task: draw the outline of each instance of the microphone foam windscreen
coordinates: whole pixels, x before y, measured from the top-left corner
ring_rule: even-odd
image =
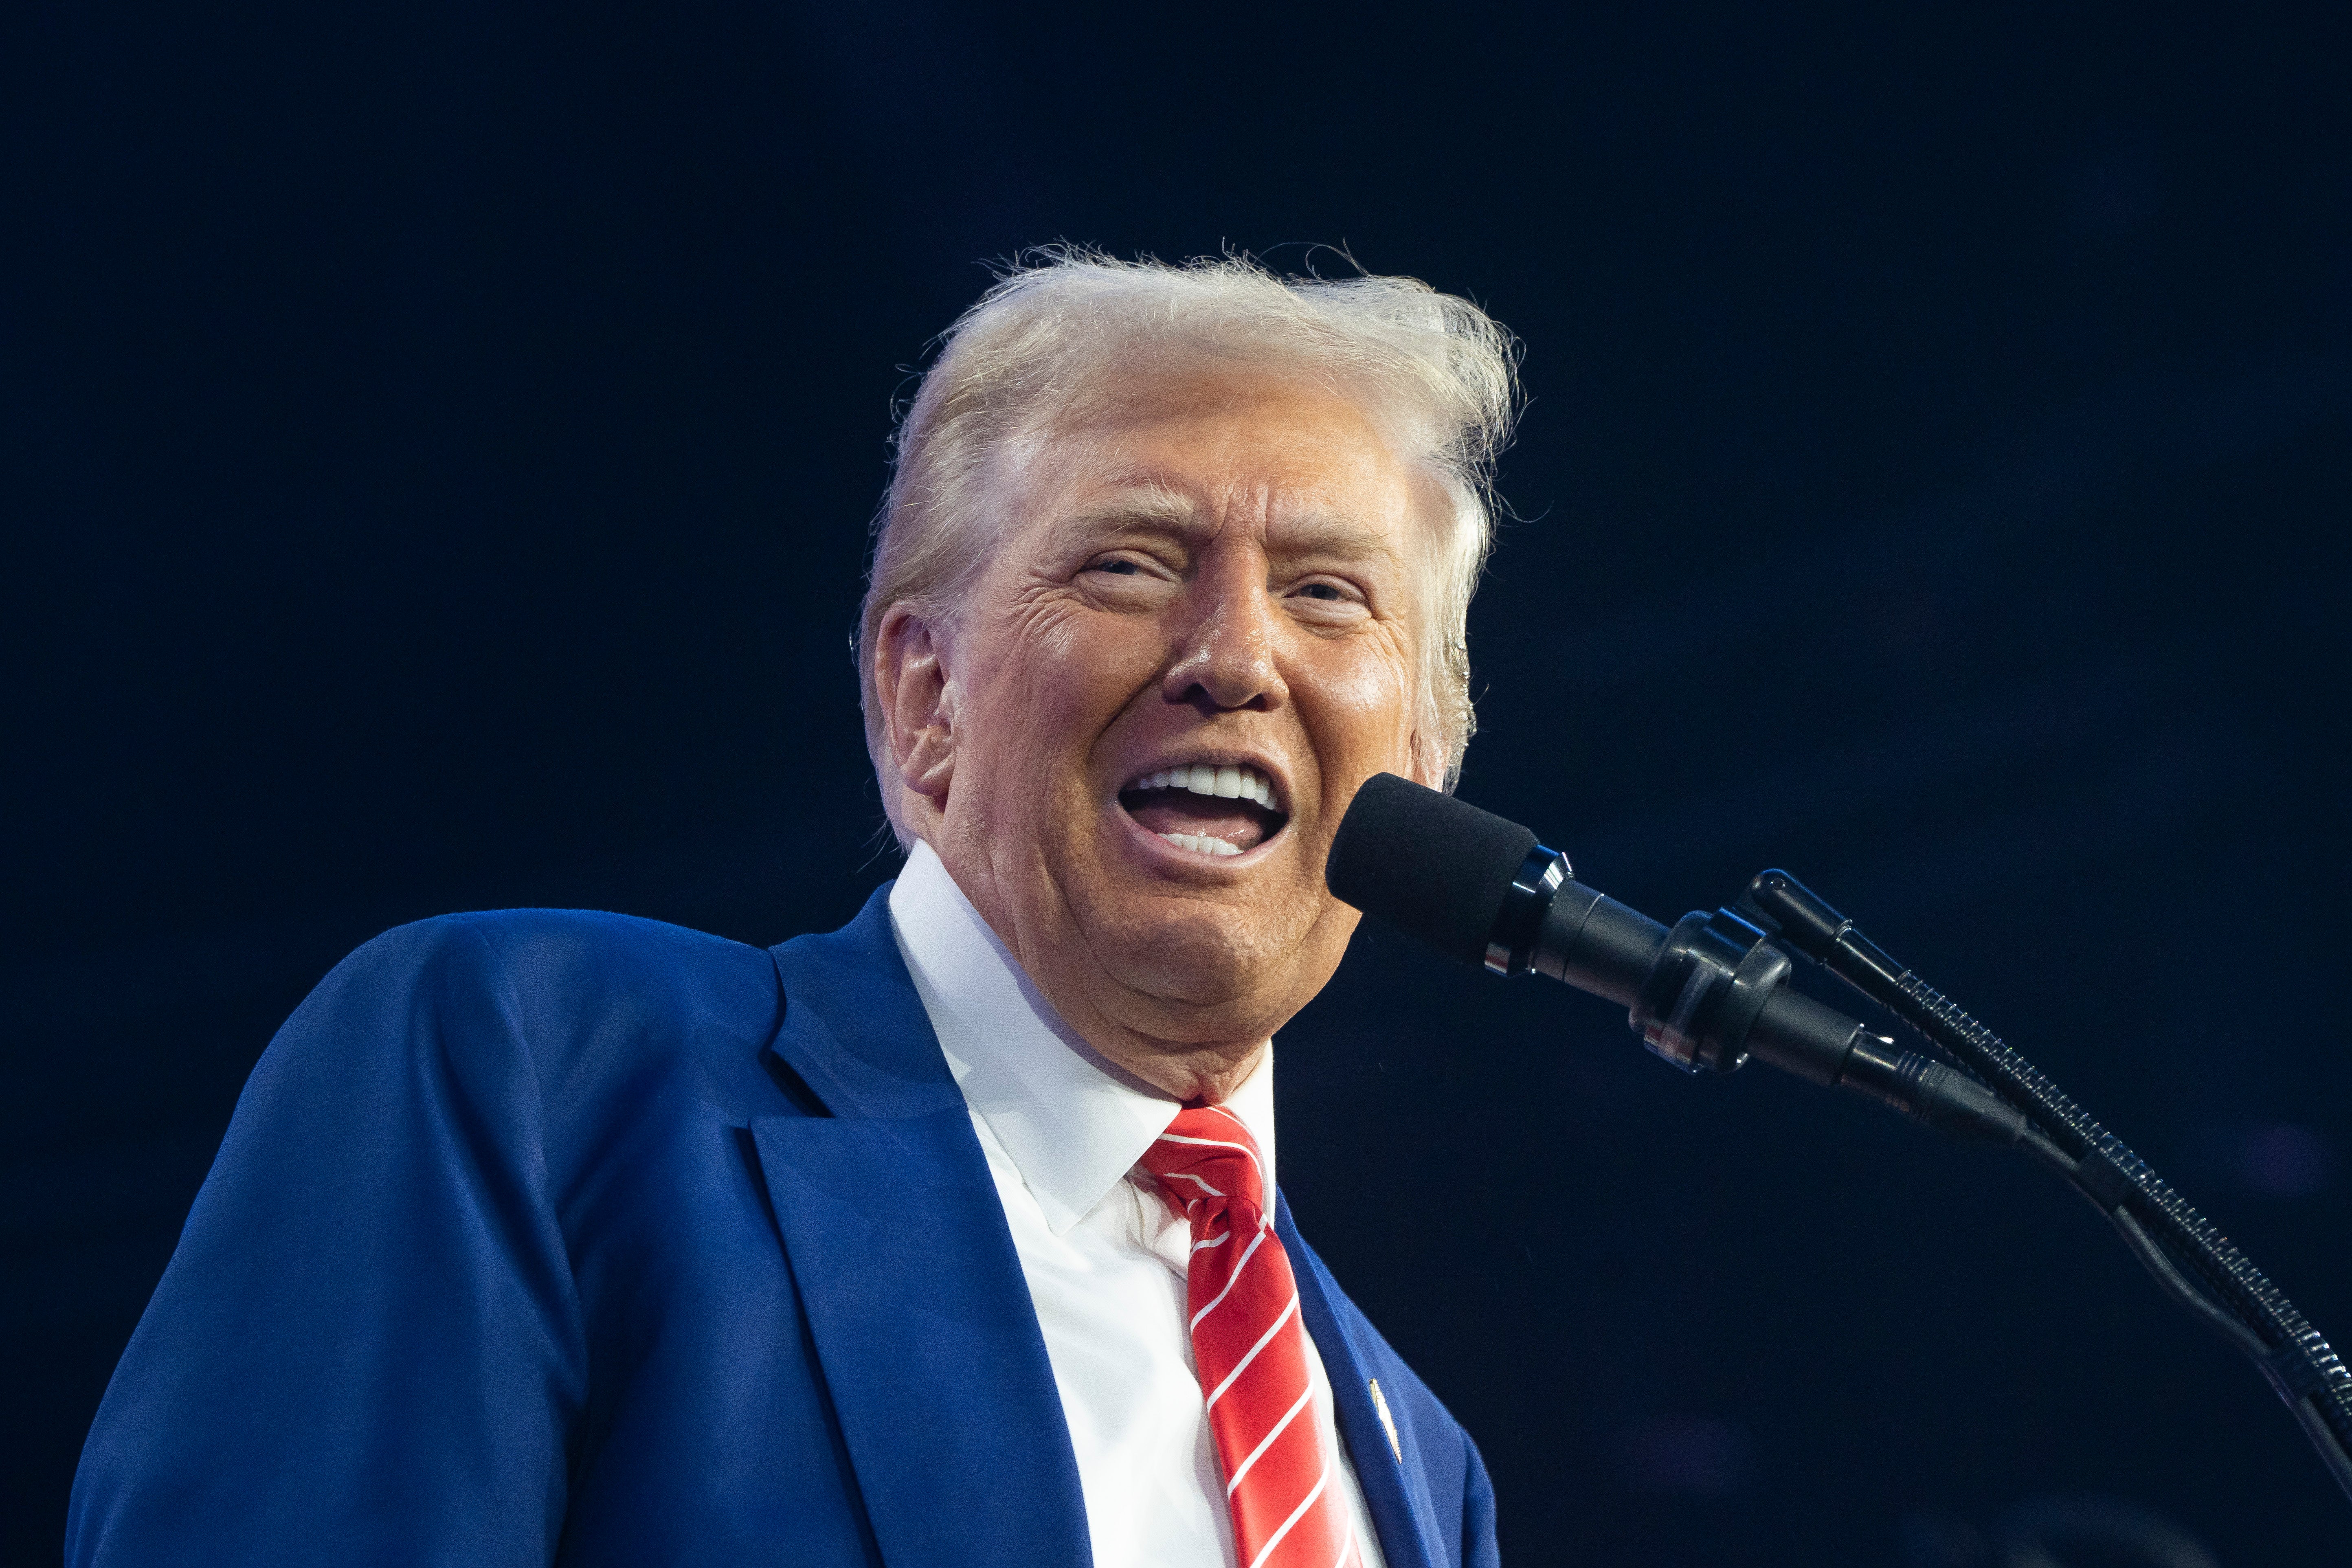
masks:
[[[1372,776],[1360,788],[1335,837],[1327,868],[1327,885],[1336,897],[1452,956],[1480,964],[1507,889],[1538,839],[1528,828],[1391,773]]]

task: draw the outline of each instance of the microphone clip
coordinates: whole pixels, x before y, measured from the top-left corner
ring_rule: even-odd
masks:
[[[1789,977],[1790,957],[1766,940],[1763,931],[1727,909],[1711,914],[1694,910],[1670,929],[1628,1015],[1632,1027],[1653,1053],[1685,1072],[1735,1070],[1748,1059],[1746,1038],[1768,1001]]]

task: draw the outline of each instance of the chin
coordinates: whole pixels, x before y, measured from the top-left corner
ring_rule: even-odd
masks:
[[[1119,983],[1183,1011],[1185,1024],[1198,1029],[1202,1008],[1221,1016],[1209,1031],[1221,1037],[1271,1034],[1319,989],[1337,964],[1338,952],[1320,963],[1312,921],[1267,920],[1263,912],[1245,913],[1223,900],[1165,896],[1146,900],[1158,908],[1138,919],[1135,914],[1089,932],[1088,942]]]

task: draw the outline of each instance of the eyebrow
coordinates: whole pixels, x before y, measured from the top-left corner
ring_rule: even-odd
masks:
[[[1177,492],[1157,487],[1139,488],[1121,491],[1058,521],[1055,531],[1057,536],[1069,537],[1138,524],[1171,533],[1196,534],[1207,531],[1196,502]]]
[[[1119,492],[1060,521],[1053,530],[1057,539],[1073,540],[1122,527],[1137,527],[1182,537],[1200,537],[1209,531],[1197,503],[1179,492],[1157,487],[1140,487]],[[1377,557],[1402,564],[1401,554],[1381,533],[1341,513],[1310,512],[1285,521],[1279,527],[1280,554],[1330,554],[1354,558]]]
[[[1343,514],[1313,513],[1287,521],[1282,530],[1286,553],[1298,554],[1327,553],[1354,558],[1379,557],[1402,563],[1401,554],[1383,534]]]

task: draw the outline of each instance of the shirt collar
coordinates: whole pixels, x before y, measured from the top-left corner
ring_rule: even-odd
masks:
[[[1061,1019],[960,889],[929,845],[918,841],[889,895],[888,908],[897,942],[955,1079],[972,1111],[982,1120],[1015,1165],[1055,1234],[1063,1234],[1108,1194],[1175,1117],[1181,1102],[1115,1072]],[[1257,1067],[1225,1102],[1254,1133],[1264,1163],[1271,1205],[1275,1176],[1272,1052],[1270,1042]]]

